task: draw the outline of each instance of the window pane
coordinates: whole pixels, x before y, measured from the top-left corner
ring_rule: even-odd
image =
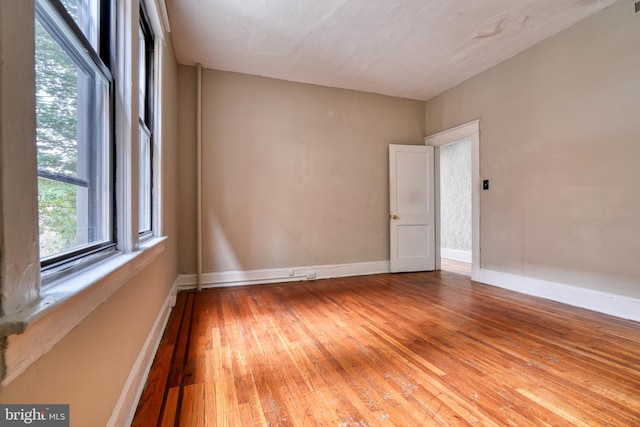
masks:
[[[108,81],[89,61],[79,61],[86,52],[75,52],[74,60],[47,31],[40,23],[36,20],[36,107],[38,163],[38,182],[41,259],[84,247],[111,241],[111,201],[109,137]]]
[[[147,124],[146,110],[147,106],[147,98],[146,94],[147,88],[147,67],[146,42],[145,35],[141,27],[139,29],[139,117]]]
[[[61,2],[89,41],[93,47],[97,49],[98,19],[98,0],[61,0]]]
[[[140,145],[139,150],[139,233],[147,232],[151,230],[151,198],[152,194],[151,169],[151,140],[150,135],[143,125],[141,124],[139,128],[139,141]]]
[[[153,150],[151,129],[153,113],[152,108],[152,64],[153,58],[152,47],[153,40],[143,8],[140,8],[140,22],[138,30],[138,40],[139,52],[138,59],[139,71],[138,75],[139,87],[139,184],[139,234],[145,234],[152,232],[152,187],[153,175],[152,164]]]

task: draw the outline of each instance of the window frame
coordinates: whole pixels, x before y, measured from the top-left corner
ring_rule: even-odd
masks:
[[[117,245],[116,200],[115,181],[115,81],[112,69],[115,62],[114,3],[107,0],[98,0],[99,15],[97,20],[96,45],[92,44],[60,0],[35,0],[34,26],[36,20],[70,58],[76,67],[90,69],[100,73],[107,85],[107,105],[105,129],[106,135],[106,151],[109,157],[105,161],[106,168],[103,178],[108,181],[109,190],[108,199],[108,235],[105,240],[62,251],[45,257],[39,256],[43,283],[47,284],[59,276],[60,271],[77,270],[85,261],[90,262],[103,255],[114,252]],[[38,177],[48,178],[58,182],[66,182],[77,186],[82,183],[69,181],[66,176],[54,176],[38,169]],[[95,173],[97,166],[92,164],[93,154],[89,161],[91,174]],[[89,142],[89,150],[95,150],[95,145]]]
[[[139,123],[139,136],[142,131],[149,139],[148,144],[149,158],[147,161],[149,169],[149,174],[148,179],[149,185],[148,194],[146,194],[149,209],[147,221],[150,227],[142,229],[140,227],[140,218],[138,218],[138,236],[141,241],[151,237],[155,234],[154,219],[156,207],[155,175],[156,169],[154,166],[155,154],[155,132],[156,116],[157,112],[155,108],[156,75],[155,70],[156,66],[155,43],[155,38],[145,6],[145,2],[141,0],[139,12],[139,30],[143,31],[145,50],[144,52],[138,52],[139,58],[138,63],[140,66],[140,58],[144,53],[145,59],[144,64],[146,65],[144,82],[139,81],[139,85],[144,83],[145,89],[143,117],[140,117],[140,105],[138,109]],[[138,185],[138,192],[142,192],[140,169],[138,175],[139,180]],[[138,140],[138,155],[141,156],[142,152],[141,147],[142,141]],[[139,204],[138,209],[138,215],[142,215],[142,210]],[[141,160],[139,157],[138,168],[140,168]],[[140,202],[140,193],[137,198]]]
[[[116,1],[110,0],[112,45],[109,63],[115,77],[113,103],[113,121],[115,196],[118,208],[115,217],[117,245],[112,253],[86,257],[73,266],[58,269],[53,280],[39,268],[37,171],[34,64],[35,1],[0,2],[0,16],[12,16],[0,25],[0,40],[7,41],[0,50],[0,69],[4,101],[7,94],[11,97],[11,108],[0,108],[0,128],[5,138],[0,146],[0,159],[4,159],[4,173],[0,182],[0,203],[3,207],[3,221],[2,230],[4,251],[0,251],[0,271],[3,283],[0,319],[0,338],[5,344],[2,349],[3,369],[0,373],[0,387],[10,384],[133,278],[154,262],[164,252],[168,238],[162,235],[163,224],[162,205],[162,155],[163,125],[161,120],[163,108],[164,50],[168,46],[164,35],[171,32],[164,2],[147,1],[147,9],[155,38],[155,53],[154,148],[154,194],[153,237],[139,241],[135,211],[138,190],[135,184],[137,143],[137,96],[131,83],[137,81],[137,50],[139,1]],[[122,395],[118,405],[129,402],[128,395]],[[178,283],[177,278],[170,293],[174,299]],[[127,424],[116,415],[115,425]]]

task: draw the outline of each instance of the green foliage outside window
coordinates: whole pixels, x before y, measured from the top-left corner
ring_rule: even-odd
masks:
[[[36,79],[37,159],[38,169],[73,176],[77,176],[77,68],[68,55],[36,20],[36,46],[35,69]],[[38,182],[38,196],[41,258],[77,245],[77,186],[39,177]]]

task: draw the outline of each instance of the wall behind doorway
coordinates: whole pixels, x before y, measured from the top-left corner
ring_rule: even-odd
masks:
[[[471,263],[472,241],[472,205],[471,192],[472,188],[471,167],[471,140],[467,140],[444,146],[440,148],[440,196],[441,244],[441,257],[455,259]]]

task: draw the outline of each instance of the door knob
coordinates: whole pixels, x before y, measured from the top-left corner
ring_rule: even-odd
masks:
[[[399,216],[395,214],[391,215],[390,214],[390,218],[393,220],[395,220],[399,219]]]

